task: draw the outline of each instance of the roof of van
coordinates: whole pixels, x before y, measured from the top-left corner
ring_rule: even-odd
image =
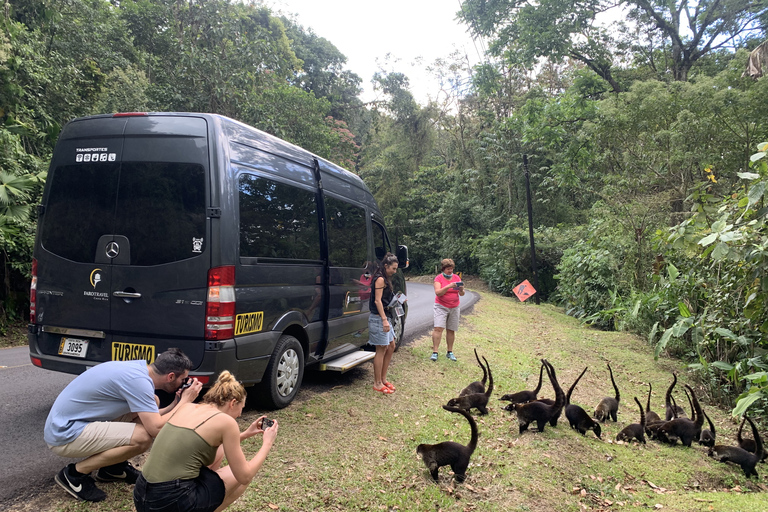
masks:
[[[229,140],[277,155],[303,165],[312,166],[311,159],[316,159],[323,174],[342,181],[361,189],[367,194],[371,194],[370,190],[359,176],[311,152],[289,142],[239,121],[219,114],[182,112],[137,112],[133,113],[103,114],[78,118],[72,120],[65,126],[60,135],[61,138],[79,137],[72,132],[81,132],[74,127],[80,122],[99,119],[121,119],[156,116],[171,117],[194,117],[207,119],[216,122],[224,129]],[[99,135],[110,135],[103,131],[99,131]],[[129,132],[122,132],[123,136]]]

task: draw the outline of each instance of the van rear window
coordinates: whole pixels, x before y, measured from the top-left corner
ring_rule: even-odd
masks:
[[[47,250],[73,261],[88,263],[95,261],[98,241],[102,235],[121,235],[128,238],[130,245],[130,264],[141,266],[157,265],[198,256],[205,248],[205,171],[199,164],[158,162],[125,162],[88,165],[59,166],[54,170],[46,209],[42,219],[41,242]]]

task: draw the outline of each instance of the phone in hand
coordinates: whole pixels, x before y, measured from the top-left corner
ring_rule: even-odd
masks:
[[[263,418],[261,424],[261,429],[264,430],[273,426],[274,422],[274,420],[267,418]]]
[[[460,282],[456,282],[456,286],[457,288],[459,287],[463,287],[464,285],[463,281],[458,281]]]
[[[186,377],[182,382],[182,383],[179,389],[183,391],[185,389],[191,386],[193,382],[192,378],[190,377]]]

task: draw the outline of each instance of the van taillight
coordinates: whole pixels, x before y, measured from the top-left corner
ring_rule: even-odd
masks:
[[[235,315],[235,266],[230,266],[210,268],[208,275],[208,284],[206,310],[205,339],[211,341],[231,339],[234,335]]]
[[[36,299],[37,277],[37,260],[33,258],[32,263],[32,275],[30,289],[30,323],[36,323]]]

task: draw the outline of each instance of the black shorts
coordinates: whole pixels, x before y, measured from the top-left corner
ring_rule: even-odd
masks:
[[[134,490],[134,504],[138,512],[212,512],[223,503],[226,491],[224,483],[217,473],[206,467],[202,467],[197,478],[189,480],[177,480],[165,482],[153,483],[147,482],[142,475],[138,478]]]

